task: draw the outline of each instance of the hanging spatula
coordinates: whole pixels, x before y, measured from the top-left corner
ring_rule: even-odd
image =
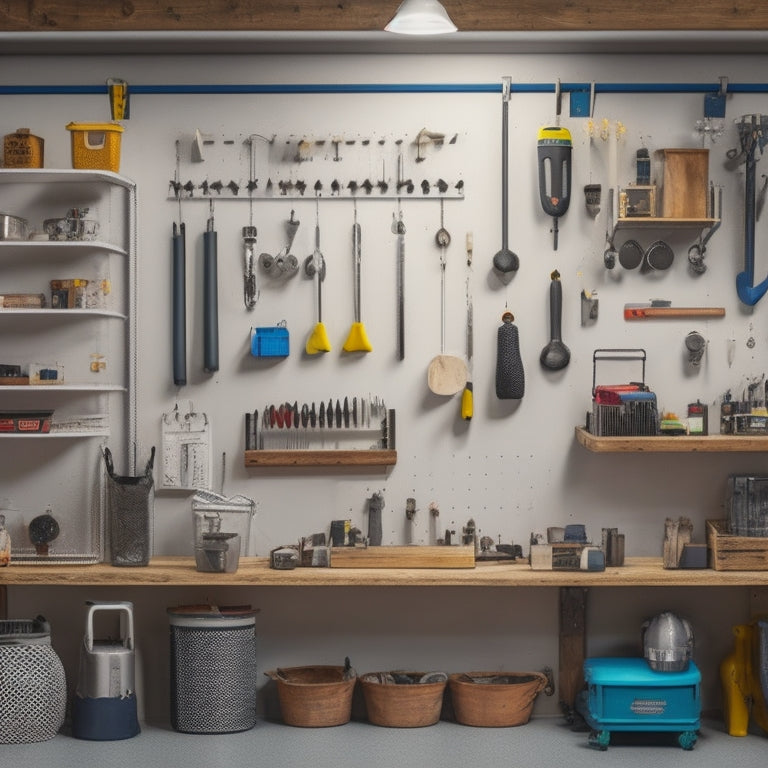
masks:
[[[320,249],[319,203],[318,201],[316,215],[315,240],[315,247],[309,262],[314,273],[317,289],[317,321],[305,345],[306,354],[312,355],[322,352],[327,352],[331,350],[331,346],[327,332],[322,320],[322,283],[325,276],[326,268],[325,260]]]
[[[357,209],[355,204],[354,211],[354,221],[352,233],[353,253],[354,299],[354,320],[342,349],[347,352],[372,352],[372,346],[368,338],[366,330],[361,320],[361,227],[357,220]]]

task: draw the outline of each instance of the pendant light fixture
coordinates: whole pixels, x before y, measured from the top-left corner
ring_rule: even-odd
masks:
[[[457,28],[448,15],[442,4],[437,0],[403,0],[392,20],[385,26],[385,31],[401,34],[420,35],[430,35],[456,32]]]

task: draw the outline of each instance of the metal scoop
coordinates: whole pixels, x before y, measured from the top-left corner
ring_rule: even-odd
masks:
[[[570,360],[570,349],[561,341],[562,289],[559,272],[555,270],[551,273],[550,294],[550,332],[551,338],[549,342],[542,350],[540,356],[540,362],[543,367],[550,370],[560,370],[566,367]]]

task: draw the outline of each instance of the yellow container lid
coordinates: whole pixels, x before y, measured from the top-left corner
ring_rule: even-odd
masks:
[[[66,129],[72,131],[109,131],[122,132],[125,130],[123,126],[115,123],[80,123],[72,122],[66,125]]]

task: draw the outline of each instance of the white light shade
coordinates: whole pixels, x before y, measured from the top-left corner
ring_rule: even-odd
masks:
[[[385,27],[385,31],[401,34],[424,35],[444,34],[456,32],[457,28],[451,20],[442,4],[437,0],[404,0],[399,7],[394,17]]]

